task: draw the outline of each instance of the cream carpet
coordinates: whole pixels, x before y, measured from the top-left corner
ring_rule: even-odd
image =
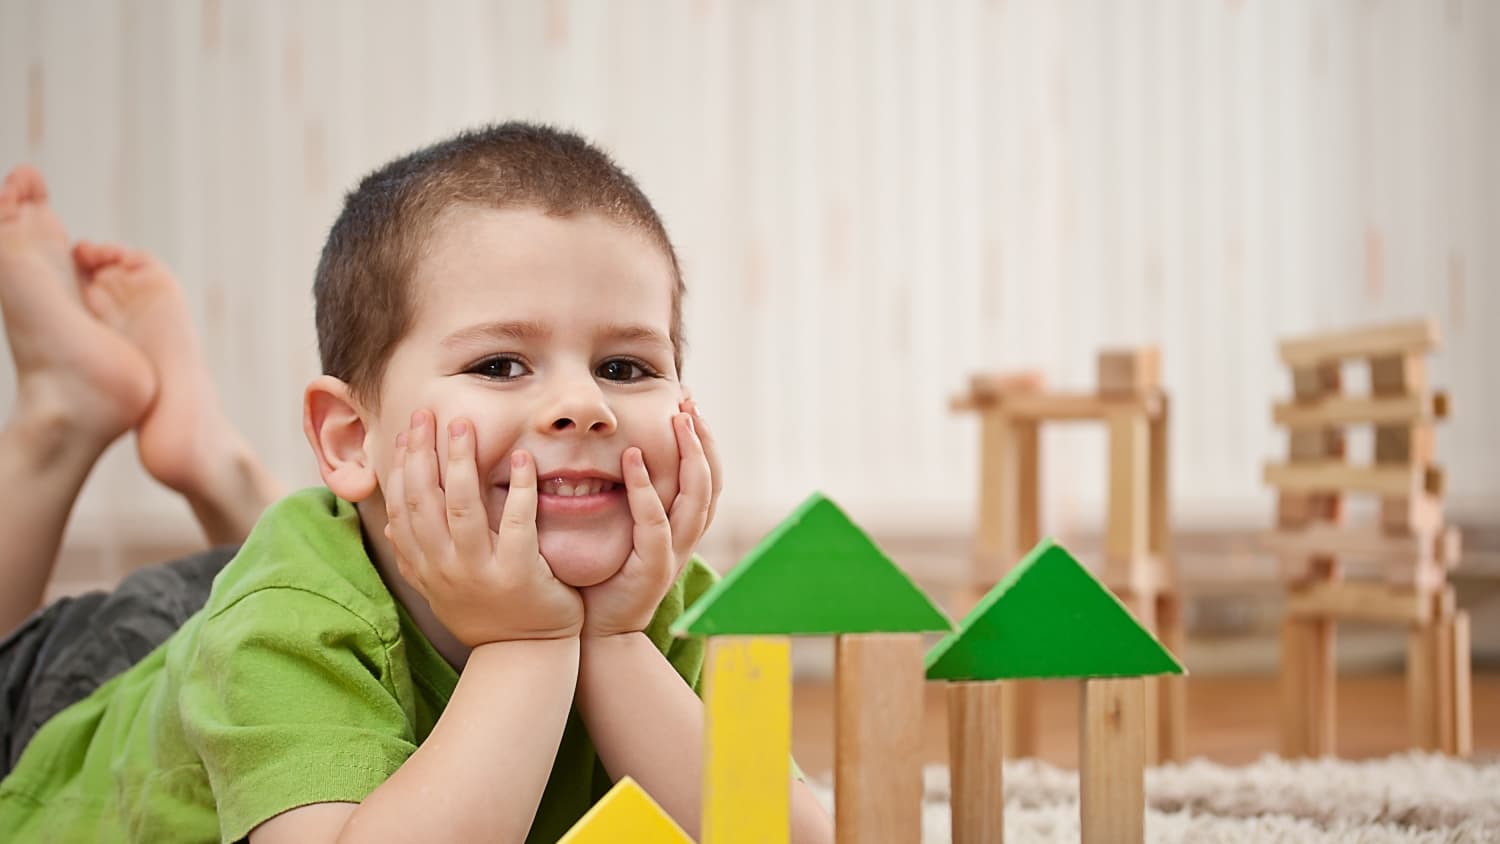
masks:
[[[1500,758],[1467,761],[1410,752],[1381,759],[1356,762],[1333,760],[1287,762],[1270,755],[1246,767],[1230,768],[1199,760],[1147,770],[1146,839],[1151,842],[1314,842],[1372,844],[1391,842],[1500,842]],[[1005,764],[1006,842],[1078,842],[1077,774],[1029,759]],[[923,843],[950,842],[947,768],[933,767],[926,770]],[[832,803],[831,790],[826,783],[813,783],[826,803]]]

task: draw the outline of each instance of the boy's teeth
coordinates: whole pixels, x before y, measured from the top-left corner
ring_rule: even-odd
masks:
[[[598,494],[609,486],[608,482],[597,479],[591,479],[574,482],[570,482],[559,480],[546,481],[546,492],[556,495],[565,496],[580,496]]]

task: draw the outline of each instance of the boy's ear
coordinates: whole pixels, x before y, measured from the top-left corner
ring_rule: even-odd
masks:
[[[348,384],[332,376],[322,374],[309,383],[304,394],[303,420],[304,432],[316,456],[321,477],[331,492],[347,501],[357,503],[371,496],[378,486],[378,479],[370,456],[365,447],[365,425]]]

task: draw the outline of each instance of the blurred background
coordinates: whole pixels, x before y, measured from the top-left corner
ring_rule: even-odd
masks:
[[[1253,538],[1274,523],[1274,495],[1261,483],[1261,465],[1286,453],[1269,408],[1292,391],[1275,343],[1282,336],[1428,315],[1443,329],[1432,380],[1450,390],[1455,410],[1438,435],[1450,519],[1465,529],[1466,561],[1454,578],[1474,616],[1476,659],[1500,658],[1500,331],[1500,4],[1479,0],[949,0],[789,0],[322,2],[199,0],[2,0],[0,21],[0,165],[37,164],[72,235],[125,241],[162,255],[185,286],[229,412],[280,477],[294,487],[318,482],[300,427],[300,389],[317,371],[310,284],[319,249],[346,189],[385,160],[473,124],[525,117],[576,129],[606,146],[654,198],[680,251],[689,287],[686,373],[721,441],[728,483],[706,552],[724,568],[814,488],[840,501],[915,577],[939,591],[963,570],[976,515],[978,423],[947,408],[976,371],[1037,369],[1056,387],[1091,389],[1101,346],[1158,344],[1173,405],[1171,501],[1196,652],[1207,667],[1274,665],[1277,582]],[[141,472],[127,439],[95,470],[71,522],[59,591],[109,582],[128,569],[202,544],[187,508]],[[1103,525],[1107,465],[1103,427],[1045,436],[1045,520],[1048,531],[1087,547]],[[1340,651],[1347,660],[1400,660],[1404,636],[1377,633]],[[0,368],[0,413],[14,397],[10,367]]]

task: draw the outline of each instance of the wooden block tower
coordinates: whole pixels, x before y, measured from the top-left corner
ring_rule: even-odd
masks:
[[[1144,769],[1147,753],[1146,688],[1148,675],[1182,676],[1182,664],[1123,607],[1122,602],[1060,546],[1047,539],[1021,560],[927,656],[927,678],[948,683],[952,829],[954,844],[994,844],[1003,840],[1003,739],[994,728],[1004,718],[1001,683],[1023,678],[1074,678],[1081,682],[1079,725],[1080,818],[1083,843],[1144,841]]]
[[[1103,351],[1098,357],[1098,388],[1092,393],[1045,392],[1039,374],[974,375],[968,392],[952,400],[954,411],[977,411],[981,417],[981,471],[976,540],[968,586],[957,602],[968,609],[1041,539],[1040,501],[1041,497],[1040,433],[1043,422],[1096,421],[1105,423],[1109,439],[1109,496],[1103,579],[1142,624],[1153,631],[1172,649],[1180,651],[1183,639],[1181,609],[1172,557],[1168,503],[1168,401],[1159,379],[1159,355],[1154,348]],[[1182,677],[1166,677],[1146,683],[1147,762],[1177,760],[1183,757],[1186,691]],[[1035,688],[1025,681],[1006,683],[998,694],[1004,698],[1002,732],[1008,756],[1035,755]]]
[[[1282,632],[1282,754],[1287,757],[1331,755],[1336,751],[1334,624],[1349,619],[1405,625],[1409,631],[1407,683],[1413,745],[1418,748],[1466,756],[1472,748],[1469,624],[1467,614],[1457,611],[1446,573],[1459,559],[1458,531],[1444,524],[1442,509],[1443,471],[1434,463],[1434,425],[1449,412],[1446,393],[1430,391],[1425,372],[1426,356],[1439,342],[1433,321],[1417,321],[1283,340],[1279,357],[1291,370],[1295,399],[1274,405],[1273,419],[1289,431],[1289,460],[1265,466],[1264,481],[1278,490],[1277,530],[1265,541],[1279,556],[1288,594]],[[1344,499],[1355,493],[1379,498],[1380,524],[1363,528],[1345,525]],[[1346,461],[1346,429],[1358,425],[1373,427],[1374,459],[1369,465]],[[1342,389],[1345,364],[1368,365],[1369,395],[1349,395]],[[1375,562],[1383,576],[1357,579],[1348,576],[1351,561]]]

